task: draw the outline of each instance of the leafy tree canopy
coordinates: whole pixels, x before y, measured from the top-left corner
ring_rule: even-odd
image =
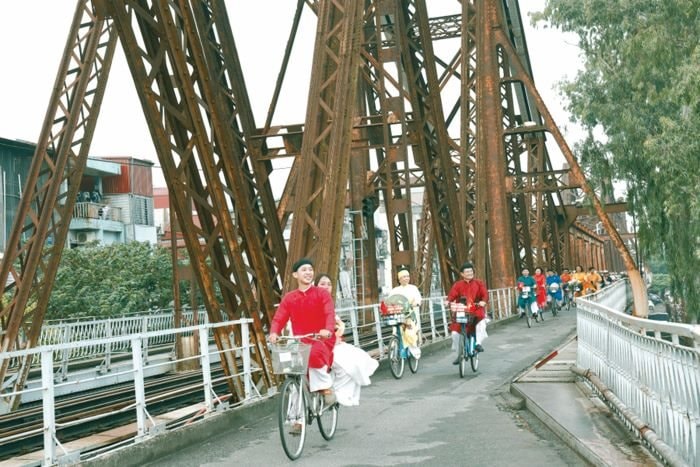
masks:
[[[92,245],[64,251],[47,309],[47,319],[90,317],[104,318],[145,311],[154,307],[165,308],[170,306],[173,298],[172,285],[172,264],[169,250],[142,243],[133,242],[126,244],[115,244],[107,246]]]
[[[700,204],[700,137],[700,86],[696,83],[700,72],[700,0],[547,0],[544,11],[533,16],[533,22],[545,21],[562,30],[577,34],[583,62],[582,70],[573,80],[562,83],[560,89],[567,100],[572,119],[588,130],[589,137],[575,147],[577,155],[588,172],[627,182],[630,205],[637,216],[641,246],[646,255],[662,254],[667,264],[674,294],[683,300],[687,311],[696,321],[700,312]],[[592,135],[605,134],[605,141],[596,140]]]

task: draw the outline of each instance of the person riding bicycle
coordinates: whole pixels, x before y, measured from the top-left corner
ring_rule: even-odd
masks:
[[[334,348],[333,370],[334,374],[334,381],[333,386],[338,402],[344,406],[359,406],[361,387],[371,384],[370,378],[378,368],[379,362],[362,349],[351,344],[344,342],[343,337],[346,324],[336,315],[336,344]],[[327,290],[332,296],[333,284],[328,274],[323,273],[318,275],[315,281],[315,286]]]
[[[280,332],[289,321],[291,321],[292,333],[296,335],[315,333],[319,334],[322,340],[305,338],[302,341],[312,345],[309,360],[309,391],[321,391],[324,395],[325,403],[330,406],[336,402],[335,394],[332,390],[333,382],[333,376],[331,372],[333,361],[333,352],[336,337],[333,331],[335,326],[335,312],[333,300],[328,291],[314,285],[314,273],[312,261],[306,257],[296,261],[292,266],[293,276],[297,281],[298,288],[284,295],[274,316],[270,328],[269,341],[273,344],[277,342]]]
[[[521,319],[527,312],[527,311],[535,301],[535,291],[536,283],[534,278],[529,275],[529,269],[523,268],[521,275],[517,280],[518,298],[518,309],[521,310],[520,317]],[[524,289],[529,286],[529,291]]]
[[[546,282],[548,297],[555,300],[557,304],[561,305],[563,300],[562,279],[553,269],[549,268],[546,274]],[[558,284],[554,287],[553,284]]]
[[[563,292],[565,296],[568,294],[569,286],[569,281],[570,283],[572,277],[568,268],[564,268],[562,273],[560,277],[561,279]]]
[[[480,323],[486,316],[486,308],[488,300],[488,292],[484,282],[474,278],[474,269],[473,264],[469,262],[465,262],[460,269],[460,273],[461,279],[455,282],[452,286],[448,294],[447,299],[447,303],[466,303],[468,312],[475,317],[475,322],[470,322],[467,327],[467,332],[474,332],[474,327]],[[457,323],[452,315],[452,321],[449,328],[452,334],[453,348],[457,350],[457,359],[452,363],[458,365],[463,351],[459,346],[459,337],[461,330],[461,324]],[[481,333],[477,332],[477,343],[475,347],[477,351],[483,352],[484,350],[479,338]]]
[[[544,310],[546,305],[547,290],[546,289],[546,278],[541,267],[535,267],[535,272],[533,278],[536,284],[536,289],[535,287],[537,305],[540,312]]]
[[[582,265],[577,265],[574,273],[571,279],[570,283],[574,288],[574,297],[582,297],[584,288],[586,281],[586,274],[583,269]]]
[[[414,347],[414,352],[418,353],[420,351],[415,349],[420,345],[418,331],[421,327],[420,318],[420,305],[422,300],[422,296],[417,286],[410,283],[410,273],[407,267],[399,267],[397,277],[399,284],[390,291],[389,296],[398,295],[404,296],[408,301],[411,311],[409,316],[407,316],[404,323],[406,331],[403,336],[405,344],[410,347]]]
[[[588,272],[586,275],[586,286],[584,289],[584,295],[597,292],[600,288],[600,286],[602,279],[594,267],[590,267]]]

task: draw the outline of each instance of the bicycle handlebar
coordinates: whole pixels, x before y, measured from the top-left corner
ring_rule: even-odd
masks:
[[[318,333],[306,333],[308,334],[296,335],[279,335],[278,334],[277,339],[292,340],[300,340],[306,338],[318,339],[323,337]]]

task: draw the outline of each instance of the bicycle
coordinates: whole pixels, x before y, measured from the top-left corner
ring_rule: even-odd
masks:
[[[569,311],[572,305],[573,299],[573,293],[571,290],[571,288],[568,283],[564,283],[563,286],[563,299],[561,309],[566,309],[566,311]]]
[[[407,326],[405,322],[411,308],[406,298],[400,295],[392,295],[385,300],[382,305],[382,316],[383,324],[387,326],[391,326],[393,330],[389,343],[388,350],[388,356],[390,364],[390,370],[395,379],[401,379],[405,370],[405,362],[408,361],[410,372],[417,373],[418,369],[420,355],[416,356],[408,346],[404,345],[404,331]]]
[[[273,370],[275,375],[284,375],[285,379],[280,389],[280,396],[278,410],[278,426],[283,449],[290,460],[295,460],[300,457],[304,448],[307,425],[311,425],[315,419],[318,423],[321,434],[325,440],[330,441],[335,435],[337,426],[339,406],[337,402],[327,406],[323,395],[319,392],[310,392],[307,374],[311,345],[300,341],[306,337],[319,338],[319,334],[308,334],[296,336],[279,336],[278,339],[288,341],[284,344],[270,344]]]
[[[570,281],[568,285],[569,294],[569,302],[571,307],[576,307],[575,298],[581,295],[582,286],[581,282],[574,279]]]
[[[521,314],[525,315],[528,328],[531,328],[533,318],[535,322],[539,321],[543,321],[543,318],[537,309],[536,301],[530,286],[521,286],[520,291],[518,305]],[[519,306],[522,303],[524,307]],[[535,310],[532,309],[534,304]]]
[[[552,312],[552,316],[556,317],[559,310],[560,306],[559,302],[555,296],[559,290],[560,287],[558,283],[554,282],[549,284],[547,288],[547,309]]]
[[[476,335],[475,331],[476,325],[476,318],[467,311],[467,306],[459,303],[450,303],[450,309],[454,314],[456,323],[460,324],[460,344],[461,354],[458,365],[460,378],[463,378],[466,372],[466,362],[469,360],[472,371],[477,372],[479,365],[479,352],[476,348]],[[472,331],[467,333],[467,328],[470,323]]]

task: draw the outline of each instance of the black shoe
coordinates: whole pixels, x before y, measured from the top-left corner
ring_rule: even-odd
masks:
[[[454,365],[458,365],[460,363],[461,357],[457,357],[452,363]]]
[[[522,319],[525,315],[526,314],[521,312],[519,315],[519,319]]]
[[[485,351],[483,347],[479,344],[476,344],[475,349],[478,352],[483,352]]]

